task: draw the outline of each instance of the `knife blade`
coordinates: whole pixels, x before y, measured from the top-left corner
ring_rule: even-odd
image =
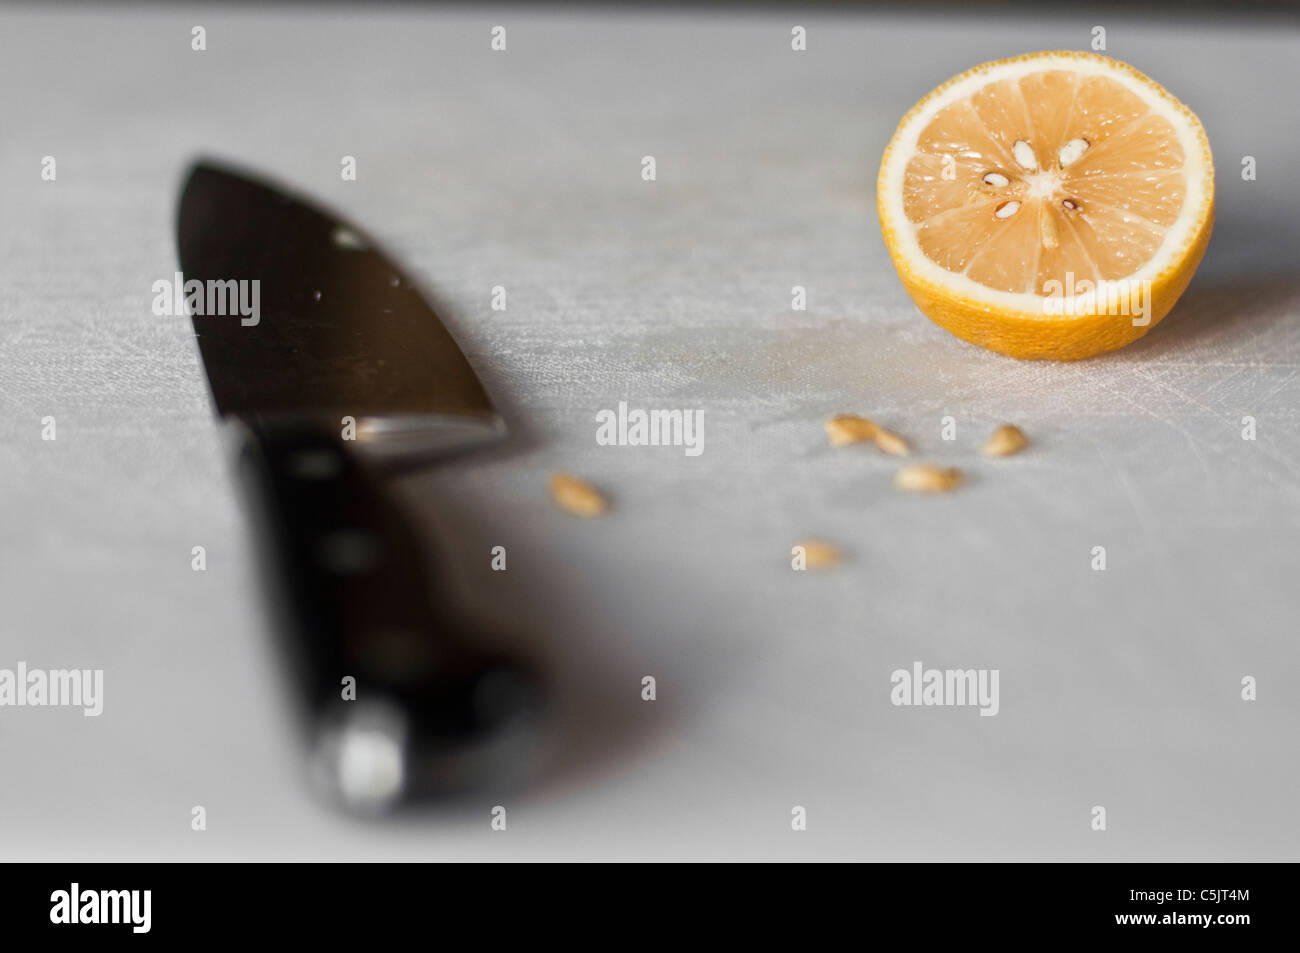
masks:
[[[217,412],[237,435],[239,469],[251,498],[291,677],[307,725],[313,778],[344,805],[364,812],[516,776],[532,752],[543,698],[535,666],[484,647],[485,633],[457,609],[429,559],[390,477],[397,466],[434,460],[500,439],[505,427],[460,348],[411,281],[364,232],[299,195],[232,167],[202,160],[191,168],[178,201],[177,244],[186,301]]]

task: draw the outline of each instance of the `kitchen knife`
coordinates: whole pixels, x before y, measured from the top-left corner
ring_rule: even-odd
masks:
[[[191,169],[180,198],[177,235],[186,300],[217,411],[237,436],[239,467],[252,496],[254,525],[261,531],[296,693],[307,715],[313,776],[347,806],[368,811],[435,794],[488,784],[516,774],[532,752],[543,697],[534,666],[485,648],[488,634],[455,609],[447,586],[440,584],[389,477],[396,466],[441,458],[500,438],[505,428],[458,346],[410,281],[363,232],[285,190],[230,168],[202,161]]]

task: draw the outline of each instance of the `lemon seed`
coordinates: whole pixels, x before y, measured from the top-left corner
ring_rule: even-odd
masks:
[[[897,434],[882,428],[878,430],[874,437],[874,441],[877,447],[886,453],[897,456],[906,456],[909,452],[909,446],[905,440]]]
[[[584,517],[596,517],[602,515],[607,507],[606,500],[596,488],[582,479],[569,474],[557,471],[550,476],[550,491],[554,500],[560,507],[573,514]]]
[[[1027,437],[1017,426],[1005,424],[997,428],[983,447],[981,452],[986,456],[1003,457],[1018,453],[1028,445]]]
[[[1028,142],[1021,140],[1016,140],[1013,145],[1012,153],[1015,160],[1020,166],[1028,171],[1036,171],[1038,168],[1038,161],[1034,151]]]
[[[1086,139],[1077,138],[1069,141],[1062,147],[1058,155],[1058,160],[1061,168],[1066,168],[1079,159],[1091,145]]]
[[[960,485],[963,478],[962,472],[956,468],[942,468],[928,464],[906,466],[895,475],[895,487],[904,491],[935,493],[948,492]]]
[[[801,540],[794,545],[803,548],[804,552],[805,568],[810,569],[823,569],[833,567],[841,561],[841,551],[835,545],[819,540]]]
[[[826,421],[824,426],[832,448],[875,439],[879,428],[874,422],[864,417],[850,414],[841,414],[832,417]]]

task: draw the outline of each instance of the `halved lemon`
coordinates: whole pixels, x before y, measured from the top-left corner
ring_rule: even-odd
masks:
[[[1190,280],[1206,249],[1213,224],[1214,172],[1209,141],[1197,116],[1158,84],[1127,65],[1101,55],[1079,52],[1043,52],[982,64],[940,85],[905,115],[884,153],[878,181],[877,205],[884,239],[904,286],[923,313],[958,337],[1017,358],[1075,360],[1118,348],[1144,335],[1168,313]]]

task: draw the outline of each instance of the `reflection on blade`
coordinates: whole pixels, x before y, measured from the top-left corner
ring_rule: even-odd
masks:
[[[250,421],[305,417],[335,423],[347,416],[358,422],[358,437],[373,446],[419,450],[426,441],[420,433],[432,425],[445,443],[456,431],[446,426],[448,416],[462,421],[461,432],[482,437],[501,429],[487,396],[456,343],[415,288],[363,233],[300,199],[238,173],[202,163],[193,168],[182,194],[178,225],[179,254],[195,330],[218,411]],[[258,309],[255,321],[230,306],[242,289],[245,312],[251,296]]]

